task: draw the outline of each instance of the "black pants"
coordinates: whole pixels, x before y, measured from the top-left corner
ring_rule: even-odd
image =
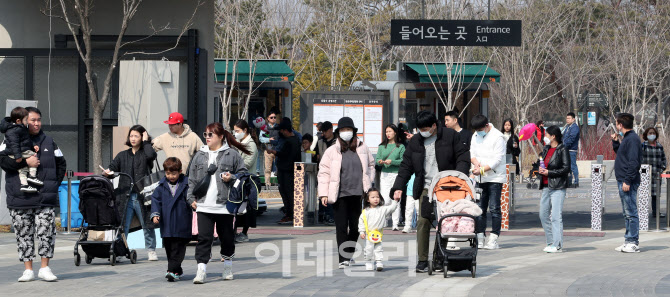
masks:
[[[215,214],[198,212],[197,216],[198,226],[198,242],[196,246],[195,257],[198,264],[203,263],[208,263],[210,259],[212,246],[214,235],[214,226],[216,223],[216,228],[221,244],[221,249],[220,254],[225,259],[233,259],[235,252],[235,244],[234,240],[235,236],[235,232],[233,224],[235,216],[227,214]]]
[[[182,276],[183,272],[181,265],[184,259],[187,245],[190,240],[186,238],[170,237],[162,238],[163,244],[165,249],[168,261],[168,271]]]
[[[359,236],[358,221],[362,211],[361,196],[349,196],[347,197],[339,197],[335,204],[333,204],[335,225],[336,227],[336,237],[339,256],[339,262],[348,261],[352,258],[355,251],[355,245]],[[349,246],[340,251],[340,246],[346,242]]]
[[[288,171],[278,170],[277,172],[278,188],[283,202],[287,217],[292,218],[294,217],[294,175],[293,170]]]

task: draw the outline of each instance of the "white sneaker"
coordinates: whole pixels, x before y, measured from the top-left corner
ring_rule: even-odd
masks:
[[[370,261],[366,263],[366,270],[369,271],[373,271],[374,269],[374,263],[371,261]]]
[[[154,251],[149,251],[148,254],[148,260],[151,261],[158,261],[157,253]]]
[[[400,230],[398,226],[396,225],[395,224],[392,228],[392,231],[399,231]]]
[[[563,252],[562,249],[557,248],[552,246],[550,246],[544,250],[546,251],[544,252],[551,253],[561,253]]]
[[[615,251],[620,252],[622,252],[626,245],[626,243],[625,243],[620,246],[616,248],[615,247]]]
[[[448,243],[446,248],[450,250],[460,250],[460,246],[459,248],[456,244],[456,242],[448,242]]]
[[[382,271],[384,267],[382,261],[376,261],[375,268],[376,266],[376,271]]]
[[[339,269],[344,269],[346,267],[350,266],[350,265],[349,261],[342,261],[344,262],[340,262],[339,265]]]
[[[233,280],[232,263],[226,264],[225,262],[224,264],[224,270],[222,276],[224,280]]]
[[[478,244],[478,248],[483,248],[485,243],[485,234],[483,233],[477,233]]]
[[[35,278],[34,271],[32,270],[25,270],[22,275],[18,280],[20,282],[26,282],[33,281]]]
[[[410,233],[412,229],[411,230],[411,226],[405,226],[402,231],[402,233]]]
[[[621,251],[625,253],[639,253],[640,251],[638,245],[631,243],[629,243],[625,245],[625,246]]]
[[[193,280],[193,283],[196,284],[204,284],[205,282],[206,277],[206,273],[204,270],[198,269],[197,272],[196,276]]]
[[[497,242],[498,236],[499,235],[494,234],[490,234],[487,242],[484,248],[487,249],[491,250],[495,249],[499,249],[499,246]]]
[[[44,267],[39,270],[38,277],[45,281],[50,282],[56,281],[57,279],[58,278],[54,275],[49,267]]]
[[[552,246],[548,245],[543,249],[543,252],[548,252],[548,251],[551,247]]]

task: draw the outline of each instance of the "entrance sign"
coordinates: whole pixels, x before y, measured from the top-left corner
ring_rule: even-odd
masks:
[[[476,20],[391,20],[391,45],[398,45],[431,46],[521,46],[522,28],[522,24],[521,20],[496,20],[492,21]]]

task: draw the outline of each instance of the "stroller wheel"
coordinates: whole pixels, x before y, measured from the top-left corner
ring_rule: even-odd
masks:
[[[87,255],[86,254],[85,259],[86,264],[91,264],[93,259],[93,257],[88,255]]]
[[[80,262],[81,258],[79,254],[76,254],[74,258],[75,267],[76,266],[80,266]]]
[[[131,250],[130,254],[130,258],[131,264],[136,264],[137,262],[137,254],[135,250]]]
[[[448,265],[446,262],[443,267],[443,274],[444,278],[447,278],[448,276]]]
[[[538,189],[539,185],[537,184],[533,184],[532,187],[534,189]]]
[[[532,187],[533,186],[529,183],[525,186],[527,186],[527,189],[531,189]]]
[[[432,275],[433,273],[433,261],[431,260],[432,261],[428,261],[428,275]]]
[[[476,272],[476,264],[473,264],[471,270],[471,274],[472,278],[475,278]]]
[[[115,254],[111,254],[110,257],[110,262],[111,266],[115,266],[116,262],[116,256]]]

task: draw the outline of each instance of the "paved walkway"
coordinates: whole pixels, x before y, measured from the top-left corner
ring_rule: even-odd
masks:
[[[299,231],[289,227],[277,226],[279,204],[270,204],[271,211],[260,218],[260,228],[250,231],[250,242],[237,245],[234,265],[235,281],[221,280],[222,264],[215,259],[208,266],[208,279],[205,285],[193,285],[191,281],[195,273],[194,246],[189,246],[184,264],[185,280],[175,283],[166,283],[164,276],[166,263],[163,249],[158,250],[160,262],[147,262],[145,251],[139,251],[140,261],[133,266],[127,259],[113,268],[103,259],[95,259],[92,265],[74,266],[72,252],[75,236],[58,235],[57,251],[50,267],[60,279],[55,284],[36,281],[29,283],[15,282],[24,269],[16,257],[15,239],[13,234],[0,234],[0,291],[2,296],[47,295],[54,296],[89,295],[120,296],[185,296],[223,296],[457,296],[627,296],[670,295],[670,252],[670,233],[643,232],[640,237],[642,253],[624,254],[612,250],[623,242],[621,207],[617,197],[607,194],[607,202],[605,232],[595,233],[589,231],[588,199],[579,196],[588,189],[569,190],[569,197],[566,201],[566,233],[579,236],[565,236],[565,253],[557,254],[542,253],[544,239],[537,216],[538,191],[522,190],[517,194],[517,207],[510,231],[500,237],[501,250],[480,250],[476,278],[471,278],[469,272],[451,273],[446,280],[441,274],[430,276],[412,271],[415,263],[415,234],[404,234],[397,232],[385,232],[386,269],[382,272],[369,273],[365,271],[361,255],[356,258],[360,261],[350,269],[338,270],[335,249],[335,236],[333,227],[318,226],[305,228]]]

